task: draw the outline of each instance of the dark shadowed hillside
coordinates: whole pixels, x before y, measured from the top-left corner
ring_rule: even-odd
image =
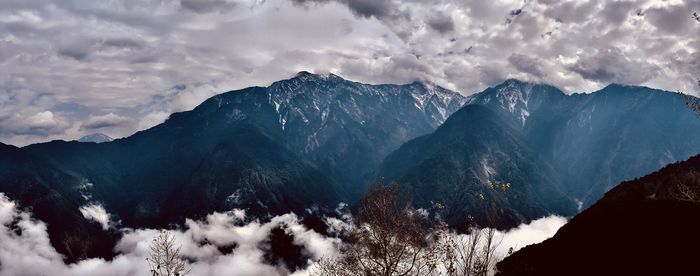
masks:
[[[498,264],[499,275],[686,275],[692,271],[698,271],[696,248],[700,247],[700,240],[697,236],[698,225],[697,218],[700,213],[700,156],[695,156],[688,160],[667,166],[659,171],[635,180],[624,182],[607,193],[603,198],[588,209],[576,216],[558,231],[554,237],[539,244],[529,246],[515,253]]]
[[[47,230],[53,247],[66,256],[68,261],[72,261],[90,256],[101,256],[108,257],[113,255],[112,249],[117,238],[107,231],[104,231],[98,223],[89,221],[83,218],[79,208],[88,202],[81,194],[81,188],[85,187],[85,183],[76,178],[57,169],[39,159],[24,152],[18,148],[0,143],[0,191],[23,206],[31,206],[30,210],[34,216],[47,224]]]

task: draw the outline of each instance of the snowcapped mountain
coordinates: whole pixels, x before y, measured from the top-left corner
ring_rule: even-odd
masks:
[[[301,71],[293,78],[273,83],[268,89],[269,103],[274,105],[275,109],[279,116],[279,122],[283,130],[289,120],[300,120],[309,125],[313,119],[320,118],[319,125],[324,125],[327,121],[331,109],[336,108],[353,120],[362,124],[371,118],[373,110],[368,110],[367,103],[374,107],[378,104],[391,105],[398,105],[398,109],[406,109],[402,113],[416,113],[409,115],[426,116],[420,120],[436,128],[453,112],[458,109],[466,102],[466,98],[458,93],[433,84],[418,82],[405,85],[371,85],[346,80],[334,74],[319,75]],[[403,124],[409,124],[409,118],[398,118]]]
[[[79,142],[89,142],[100,143],[109,142],[113,141],[113,138],[101,133],[93,133],[95,134],[91,134],[84,136],[77,140]]]
[[[524,127],[530,115],[544,105],[555,106],[560,101],[567,97],[561,90],[549,85],[525,82],[513,79],[509,79],[499,85],[489,88],[482,92],[470,96],[467,101],[467,104],[479,104],[487,106],[495,110],[518,123],[519,127]]]
[[[465,106],[482,105],[495,112],[521,136],[524,144],[537,153],[538,157],[553,167],[555,172],[554,177],[568,195],[585,207],[593,203],[607,191],[622,181],[654,171],[667,164],[685,159],[700,151],[700,121],[695,118],[693,112],[685,106],[683,98],[671,92],[643,87],[613,84],[593,93],[569,95],[550,85],[531,83],[515,80],[509,80],[470,96]],[[475,161],[466,163],[474,169],[483,167]]]
[[[588,205],[619,181],[641,175],[700,151],[700,122],[676,94],[646,88],[612,85],[596,93],[567,95],[552,86],[510,80],[467,98],[457,93],[433,84],[421,82],[399,85],[389,84],[371,85],[346,80],[333,74],[323,75],[301,72],[289,79],[278,81],[267,87],[254,87],[223,93],[208,99],[191,111],[174,113],[164,123],[122,139],[101,143],[53,141],[0,153],[12,157],[32,156],[25,168],[51,168],[51,175],[66,175],[46,185],[52,190],[52,198],[60,199],[65,213],[80,214],[79,207],[84,204],[84,183],[90,183],[90,200],[98,203],[126,228],[162,227],[213,212],[244,208],[252,217],[310,210],[331,210],[340,202],[355,202],[375,176],[384,174],[414,189],[418,206],[428,208],[440,201],[451,208],[454,223],[468,214],[483,218],[492,208],[485,201],[500,203],[503,220],[500,226],[506,227],[550,213],[568,214],[575,211],[574,199]],[[34,207],[32,194],[17,187],[48,178],[32,169],[4,178],[0,167],[0,191]],[[59,227],[54,233],[49,230],[51,240],[61,242],[68,227]],[[72,258],[81,256],[65,246],[61,252]],[[48,215],[37,213],[39,219],[46,220]],[[506,184],[508,192],[497,188]],[[15,159],[6,164],[19,164]]]
[[[417,82],[403,85],[372,85],[349,81],[333,74],[323,75],[301,72],[292,78],[276,82],[268,87],[254,87],[223,93],[208,99],[192,110],[173,114],[164,123],[122,139],[101,143],[89,143],[57,141],[17,149],[76,179],[76,181],[51,183],[63,191],[82,191],[81,183],[90,182],[90,199],[98,202],[126,227],[161,227],[214,212],[243,208],[252,216],[263,216],[293,212],[301,213],[308,209],[331,210],[340,202],[354,202],[371,180],[372,173],[386,156],[406,141],[433,131],[467,100],[461,94],[434,85]],[[10,181],[0,186],[14,186]],[[70,202],[76,208],[82,204]]]
[[[418,82],[404,85],[372,85],[349,81],[333,74],[323,75],[300,72],[295,77],[274,83],[267,89],[268,103],[273,106],[287,146],[309,159],[340,182],[352,186],[361,184],[389,152],[396,149],[403,143],[413,138],[430,133],[440,125],[466,102],[466,98],[460,94],[435,85]]]

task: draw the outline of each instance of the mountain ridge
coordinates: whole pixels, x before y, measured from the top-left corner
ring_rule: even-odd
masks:
[[[331,207],[341,201],[354,200],[361,192],[364,178],[386,154],[410,138],[429,132],[441,123],[440,118],[415,106],[414,93],[430,94],[451,92],[440,91],[434,92],[410,85],[367,85],[345,80],[337,76],[324,78],[308,73],[302,73],[295,77],[278,82],[268,87],[254,87],[223,93],[208,99],[190,111],[174,113],[163,123],[125,138],[101,144],[56,141],[26,146],[23,150],[47,160],[59,168],[94,184],[94,196],[102,201],[106,210],[114,214],[128,227],[142,226],[157,227],[188,217],[194,217],[239,206],[255,207],[258,215],[283,213],[287,211],[303,211],[304,204]],[[433,104],[446,103],[445,110],[456,110],[465,97],[453,92],[454,99]],[[237,155],[231,152],[256,150],[262,153],[276,147],[279,154]],[[235,206],[227,203],[226,198],[239,193],[241,201]],[[259,197],[276,198],[263,206],[256,205]],[[275,94],[290,95],[288,99],[275,103]],[[390,116],[379,116],[388,109],[396,111]],[[250,145],[246,150],[235,145]],[[302,86],[297,85],[300,81],[308,82]],[[329,95],[325,99],[315,95]],[[232,181],[222,186],[225,179]]]
[[[526,137],[527,142],[561,173],[563,178],[571,181],[567,188],[568,192],[588,206],[601,197],[603,193],[621,181],[654,171],[669,163],[686,159],[700,151],[698,143],[700,124],[691,110],[686,107],[684,99],[676,93],[640,86],[611,84],[596,92],[583,94],[567,94],[553,86],[527,83],[512,80],[470,96],[468,104],[482,104],[494,110],[520,128]],[[602,172],[601,177],[588,178],[596,172]],[[519,95],[528,94],[528,101],[523,101]],[[584,183],[593,180],[593,186]],[[614,167],[617,172],[604,167]],[[513,92],[505,96],[503,92]]]
[[[251,210],[251,216],[261,217],[293,211],[332,210],[338,202],[354,203],[385,165],[395,173],[390,175],[421,191],[415,203],[434,211],[435,198],[455,207],[452,218],[466,214],[485,215],[496,207],[481,202],[488,198],[502,205],[503,219],[499,227],[507,228],[549,213],[571,214],[574,200],[593,202],[614,181],[641,175],[700,148],[700,128],[686,118],[696,119],[680,100],[656,93],[602,93],[567,95],[553,87],[512,80],[469,97],[424,81],[404,84],[363,84],[332,75],[324,76],[303,72],[291,78],[274,83],[268,87],[250,87],[213,96],[191,110],[171,114],[165,122],[127,137],[104,143],[90,143],[55,141],[30,145],[17,149],[71,179],[54,184],[67,194],[77,190],[89,196],[126,227],[162,227],[217,211],[224,211],[239,207]],[[67,203],[74,215],[84,202],[77,200]],[[510,194],[497,191],[494,185],[512,184]],[[12,180],[3,180],[3,189],[20,184]],[[61,253],[76,258],[81,255],[58,247]],[[632,120],[628,112],[646,119],[642,123]],[[601,170],[595,161],[613,169]],[[660,122],[675,118],[671,124]],[[398,160],[390,166],[387,159]],[[80,186],[89,182],[89,190]],[[480,116],[489,119],[479,123]],[[591,172],[602,172],[600,177]]]

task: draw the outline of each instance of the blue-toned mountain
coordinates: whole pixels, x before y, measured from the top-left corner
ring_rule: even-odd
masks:
[[[685,159],[700,152],[700,122],[685,104],[684,98],[675,93],[648,88],[613,84],[593,93],[568,95],[553,86],[523,82],[516,80],[508,80],[503,83],[470,96],[465,106],[454,114],[433,133],[410,141],[388,156],[376,174],[409,186],[421,207],[432,208],[436,202],[446,205],[446,218],[463,225],[468,215],[475,216],[480,223],[487,223],[488,204],[496,204],[499,227],[513,226],[549,213],[572,215],[571,203],[577,203],[580,209],[589,206],[619,182],[649,173],[670,163]],[[492,189],[494,183],[510,183],[512,189],[507,193]]]
[[[528,144],[546,160],[557,172],[567,193],[585,206],[589,206],[619,182],[655,171],[670,163],[684,160],[700,152],[700,122],[692,111],[686,107],[684,99],[676,93],[642,87],[613,84],[593,93],[567,95],[552,86],[510,80],[470,97],[469,104],[482,104],[504,116],[520,128]]]
[[[363,190],[364,181],[387,154],[408,140],[431,132],[464,103],[465,97],[441,87],[417,82],[404,85],[370,85],[349,81],[332,74],[322,75],[301,72],[293,78],[276,82],[268,87],[255,87],[224,93],[207,100],[193,110],[173,114],[166,122],[128,137],[105,143],[86,143],[57,141],[27,146],[23,150],[40,158],[80,180],[91,184],[90,194],[127,227],[157,227],[216,211],[245,208],[258,215],[277,214],[291,211],[300,212],[308,208],[330,208],[342,201],[353,201]]]

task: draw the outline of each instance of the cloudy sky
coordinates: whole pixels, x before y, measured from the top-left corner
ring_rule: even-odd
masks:
[[[692,11],[700,11],[700,0],[666,0],[605,1],[589,0],[494,0],[490,1],[446,0],[175,0],[1,0],[0,5],[0,142],[21,146],[31,143],[56,139],[76,139],[86,134],[100,132],[116,137],[123,137],[161,122],[172,112],[188,110],[214,94],[255,85],[266,85],[304,70],[320,73],[332,72],[349,79],[371,83],[405,83],[417,80],[427,80],[469,95],[511,77],[553,84],[569,92],[591,92],[612,82],[649,86],[698,94],[695,77],[700,76],[700,24],[692,19]]]

